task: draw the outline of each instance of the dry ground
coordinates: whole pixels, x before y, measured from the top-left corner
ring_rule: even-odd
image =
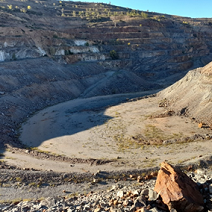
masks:
[[[29,119],[22,127],[20,139],[25,145],[44,151],[69,157],[83,158],[114,159],[114,162],[105,165],[97,166],[91,166],[87,164],[76,164],[72,166],[68,163],[34,158],[26,154],[14,154],[10,152],[5,152],[5,160],[14,165],[31,168],[31,167],[43,170],[51,170],[63,172],[71,172],[75,171],[80,172],[94,172],[99,169],[104,170],[113,170],[140,169],[154,166],[158,166],[160,162],[167,160],[173,164],[182,163],[203,156],[209,155],[212,151],[211,140],[201,140],[193,141],[189,139],[187,142],[170,144],[166,145],[161,143],[165,140],[175,139],[183,141],[195,134],[199,134],[203,135],[212,133],[210,129],[198,128],[198,124],[187,117],[181,116],[174,116],[161,117],[160,115],[165,113],[167,109],[157,105],[161,101],[160,97],[155,97],[124,103],[118,105],[105,108],[109,99],[111,103],[119,96],[105,96],[82,99],[77,99],[44,109]]]

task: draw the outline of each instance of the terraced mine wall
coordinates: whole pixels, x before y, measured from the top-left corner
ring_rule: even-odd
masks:
[[[152,19],[131,20],[129,23],[125,22],[115,27],[110,25],[106,27],[90,27],[86,26],[61,30],[61,32],[48,30],[34,30],[24,29],[24,32],[13,28],[6,28],[13,34],[8,36],[5,32],[5,28],[0,29],[1,32],[0,43],[1,48],[0,53],[0,61],[7,61],[30,58],[37,58],[45,56],[51,57],[60,62],[67,63],[74,63],[80,61],[98,61],[103,65],[110,67],[124,68],[148,80],[154,80],[161,79],[169,75],[182,72],[192,68],[202,66],[210,62],[212,58],[211,51],[212,44],[211,39],[211,26],[202,24],[198,25],[185,24],[184,22],[174,21],[164,18],[159,21]],[[112,60],[110,53],[112,50],[116,51],[118,57],[116,61]],[[37,37],[39,33],[41,37]]]

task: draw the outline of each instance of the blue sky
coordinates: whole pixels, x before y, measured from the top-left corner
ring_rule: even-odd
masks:
[[[196,18],[212,18],[212,0],[85,0],[81,2],[92,2],[107,3],[111,2],[111,4],[119,6],[128,7],[133,9],[137,9],[145,11],[149,10],[151,12],[156,12],[182,16]]]

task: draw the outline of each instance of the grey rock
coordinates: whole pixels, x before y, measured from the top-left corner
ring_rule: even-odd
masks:
[[[78,205],[77,207],[76,205],[76,210],[81,210],[82,209],[80,205]]]
[[[89,210],[91,208],[90,204],[86,204],[85,206],[84,204],[84,210]]]
[[[120,190],[119,192],[118,190],[117,197],[118,197],[122,198],[124,195],[124,191]]]
[[[161,210],[160,210],[155,207],[147,211],[151,212],[149,211],[154,212],[161,212]],[[173,212],[174,212],[174,211],[173,210]]]
[[[41,201],[40,203],[40,207],[45,206],[50,207],[55,205],[55,199],[53,197],[50,197],[46,198],[47,199]]]
[[[197,175],[205,175],[205,170],[201,169],[197,169],[196,172]]]
[[[196,177],[195,176],[195,174],[194,173],[190,173],[189,177],[192,178]]]
[[[150,201],[154,201],[160,196],[156,193],[158,192],[153,191],[155,190],[150,189],[149,192],[149,196],[148,200]]]
[[[124,200],[123,205],[124,206],[128,206],[130,203],[129,199],[125,199],[127,200]]]
[[[148,196],[149,194],[149,189],[145,189],[141,191],[140,195]]]
[[[164,139],[163,144],[172,144],[177,142],[177,139],[170,139],[169,140],[165,140]]]
[[[121,212],[124,211],[119,208],[118,209],[116,208],[111,207],[110,210],[110,212]]]
[[[132,192],[134,196],[139,196],[140,192],[139,190],[136,190]]]
[[[137,198],[136,199],[133,206],[131,207],[131,211],[135,210],[134,209],[134,208],[141,207],[146,207],[146,201],[144,197],[142,196],[140,196]]]
[[[173,208],[169,211],[172,212],[177,212],[177,210]]]

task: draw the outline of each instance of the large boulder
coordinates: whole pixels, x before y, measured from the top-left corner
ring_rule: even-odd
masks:
[[[200,192],[199,192],[197,184],[193,181],[184,173],[180,170],[171,166],[171,165],[165,162],[163,162],[159,171],[154,190],[158,193],[159,193],[164,203],[168,206],[169,210],[174,209],[178,211],[189,212],[198,212],[203,211],[204,207],[203,208],[204,203],[203,198]]]

